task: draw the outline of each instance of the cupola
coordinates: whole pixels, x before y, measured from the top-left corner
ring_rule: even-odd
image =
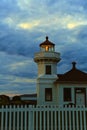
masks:
[[[41,51],[47,51],[45,52],[51,51],[55,51],[55,44],[49,41],[48,36],[46,36],[46,40],[42,43],[41,42],[40,47]]]

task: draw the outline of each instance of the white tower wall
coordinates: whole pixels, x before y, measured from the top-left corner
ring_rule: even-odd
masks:
[[[57,64],[60,60],[60,53],[55,52],[54,46],[56,46],[48,40],[48,37],[46,37],[46,41],[41,44],[40,43],[41,50],[40,48],[40,52],[36,53],[34,59],[34,60],[37,64],[38,68],[37,86],[37,104],[40,105],[49,105],[56,104],[56,91],[54,83],[58,77],[57,76]]]

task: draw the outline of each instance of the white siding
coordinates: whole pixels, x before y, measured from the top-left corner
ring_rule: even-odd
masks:
[[[86,88],[86,102],[87,100],[87,85],[85,84],[59,84],[57,85],[58,91],[57,89],[58,93],[58,105],[62,105],[70,103],[75,103],[75,97],[76,99],[75,94],[75,88]],[[67,87],[71,88],[71,93],[72,101],[68,102],[64,102],[63,99],[63,89],[65,88],[69,88]],[[80,105],[79,103],[78,105]],[[86,103],[87,105],[87,102]],[[83,105],[84,105],[84,104],[83,103]]]

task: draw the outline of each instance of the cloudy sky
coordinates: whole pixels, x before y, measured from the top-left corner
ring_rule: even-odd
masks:
[[[37,67],[33,60],[34,54],[35,52],[39,51],[39,44],[44,41],[46,36],[49,36],[49,40],[56,44],[56,51],[60,52],[61,54],[61,60],[59,64],[58,65],[58,73],[64,73],[70,69],[71,69],[71,64],[72,60],[77,62],[77,67],[81,70],[87,72],[87,1],[83,0],[0,0],[0,94],[6,94],[11,96],[19,94],[25,94],[32,93],[36,92],[36,85]]]

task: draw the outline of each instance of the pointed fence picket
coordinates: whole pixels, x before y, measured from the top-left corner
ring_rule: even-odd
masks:
[[[64,106],[66,107],[60,106],[44,106],[22,105],[12,105],[8,106],[1,106],[0,109],[0,130],[87,130],[87,108],[84,106],[74,106],[70,107]]]

